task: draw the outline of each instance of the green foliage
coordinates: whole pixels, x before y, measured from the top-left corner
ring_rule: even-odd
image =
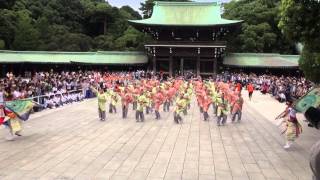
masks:
[[[144,42],[140,38],[145,36],[138,31],[134,32],[134,36],[131,34],[125,36],[126,31],[130,33],[132,28],[128,23],[127,19],[141,19],[139,13],[127,6],[120,8],[113,7],[104,0],[5,0],[0,0],[0,39],[4,41],[4,49],[21,50],[39,50],[62,51],[79,51],[112,50],[136,50],[140,48],[140,42]],[[116,40],[122,37],[120,40],[129,42],[118,46]],[[139,42],[130,42],[133,40],[139,40]],[[139,38],[132,38],[136,36]]]
[[[101,35],[96,37],[95,37],[93,41],[94,43],[94,48],[97,50],[103,50],[108,51],[116,49],[114,47],[114,37],[111,35]]]
[[[5,48],[9,49],[12,47],[12,43],[14,39],[16,26],[16,15],[14,11],[8,10],[7,9],[1,10],[0,8],[0,39],[4,40],[5,42]]]
[[[279,26],[287,37],[293,40],[301,42],[314,41],[315,39],[319,39],[320,25],[320,2],[316,0],[281,0],[280,13],[281,17],[280,19]]]
[[[308,0],[281,0],[280,12],[281,16],[279,24],[278,24],[281,29],[286,37],[296,42],[300,42],[304,44],[304,47],[299,62],[301,68],[304,72],[307,78],[317,83],[320,83],[320,38],[319,34],[320,30],[320,2],[315,0],[314,1]]]
[[[13,42],[13,45],[14,49],[19,50],[37,50],[37,47],[39,42],[39,38],[40,36],[38,30],[35,28],[34,27],[32,23],[32,19],[29,16],[29,12],[27,11],[19,11],[18,14],[18,20],[17,25],[15,31],[15,38]]]
[[[5,47],[5,41],[0,39],[0,50],[4,49]]]
[[[236,19],[245,20],[241,27],[241,32],[233,37],[230,38],[229,47],[231,52],[237,52],[278,53],[291,54],[295,53],[294,43],[287,40],[281,33],[277,25],[279,21],[278,16],[279,12],[278,8],[279,0],[243,0],[241,1],[232,1],[229,3],[225,4],[223,17],[227,19]]]
[[[143,18],[147,18],[151,17],[154,4],[155,1],[160,1],[175,2],[187,2],[191,0],[145,0],[145,2],[144,3],[140,3],[141,7],[140,8],[141,12],[142,10]]]
[[[302,70],[303,70],[306,77],[314,82],[319,84],[320,82],[320,51],[314,51],[310,50],[313,49],[306,46],[305,46],[299,60],[299,65]]]
[[[144,42],[145,38],[146,37],[137,30],[132,27],[129,27],[125,32],[123,36],[119,37],[115,42],[115,46],[117,50],[121,50],[122,49],[130,51],[130,50],[134,50],[134,47],[143,47]],[[142,50],[141,48],[140,50]]]

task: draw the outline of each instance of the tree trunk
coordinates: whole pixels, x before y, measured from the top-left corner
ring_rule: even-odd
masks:
[[[104,31],[103,32],[105,36],[107,32],[107,17],[105,15],[104,20]]]

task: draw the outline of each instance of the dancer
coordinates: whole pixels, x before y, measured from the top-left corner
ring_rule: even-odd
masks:
[[[159,87],[157,88],[157,92],[154,97],[154,103],[155,101],[154,105],[156,117],[155,119],[157,119],[157,120],[161,118],[159,110],[161,105],[162,105],[165,100],[165,99],[162,92],[161,91]]]
[[[109,113],[117,113],[116,106],[119,100],[118,97],[117,93],[113,90],[110,90],[110,97],[111,99],[109,107]]]
[[[283,118],[282,124],[283,124],[285,128],[282,133],[283,134],[285,134],[286,143],[284,146],[285,149],[289,149],[295,140],[302,132],[302,127],[300,123],[298,121],[296,115],[296,110],[293,108],[292,103],[293,105],[292,101],[287,101],[286,106],[287,104],[286,110],[275,119],[278,119]]]
[[[174,122],[178,123],[176,124],[182,123],[183,120],[182,119],[181,113],[185,110],[183,109],[186,108],[187,102],[186,104],[186,99],[185,99],[183,94],[180,94],[176,101],[176,105],[174,113]]]
[[[6,140],[11,141],[13,141],[15,138],[15,136],[22,136],[21,132],[22,130],[22,126],[21,121],[14,112],[11,111],[3,107],[1,111],[3,112],[1,114],[2,118],[3,124],[7,130]]]
[[[146,97],[146,91],[143,92],[143,90],[139,96],[138,95],[137,103],[136,118],[136,122],[144,122],[145,118],[144,117],[144,112],[143,110],[145,106],[146,108],[148,101]]]
[[[248,93],[249,99],[251,102],[253,91],[254,93],[254,88],[252,84],[253,83],[249,83],[247,86]]]
[[[237,115],[238,117],[238,122],[242,121],[241,120],[242,114],[242,109],[244,101],[242,97],[241,93],[239,93],[238,97],[235,101],[232,106],[232,122],[234,122]]]
[[[98,108],[99,118],[101,121],[105,121],[106,119],[106,104],[108,97],[107,92],[106,94],[102,88],[99,89],[99,91],[92,86],[91,87],[92,91],[96,94],[98,101]]]
[[[227,116],[229,111],[228,110],[227,104],[223,103],[219,103],[218,105],[217,114],[218,118],[217,116],[217,124],[218,126],[225,125],[225,124],[227,120]]]
[[[127,89],[126,88],[122,94],[121,92],[121,96],[122,112],[122,118],[125,119],[127,118],[128,112],[129,104],[133,102],[133,98],[131,94],[129,93]]]
[[[210,105],[212,102],[210,97],[208,96],[209,92],[208,89],[204,95],[203,99],[202,103],[203,101],[202,110],[203,108],[203,113],[204,121],[207,121],[209,118],[208,112]]]

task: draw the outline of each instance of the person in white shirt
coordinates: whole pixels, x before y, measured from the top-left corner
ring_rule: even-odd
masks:
[[[51,109],[55,107],[54,104],[54,103],[51,97],[46,97],[44,101],[44,107],[46,108],[50,108]]]
[[[21,93],[20,93],[18,88],[16,88],[13,92],[13,99],[20,99],[21,95]]]
[[[60,95],[56,94],[53,99],[54,104],[56,107],[60,107],[62,104],[61,103],[61,99]]]

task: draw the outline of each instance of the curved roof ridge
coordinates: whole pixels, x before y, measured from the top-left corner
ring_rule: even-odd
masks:
[[[235,25],[240,24],[243,20],[231,20],[225,19],[221,17],[221,12],[220,5],[216,2],[156,2],[153,8],[153,12],[150,18],[139,20],[128,20],[135,25],[166,26],[218,26]]]
[[[0,53],[18,53],[33,54],[93,54],[97,52],[91,51],[93,52],[87,51],[89,52],[77,52],[61,51],[24,51],[8,50],[0,50]]]
[[[250,56],[279,56],[282,54],[276,53],[230,53],[230,55],[235,55]]]
[[[154,4],[157,5],[166,5],[170,6],[175,5],[218,5],[218,2],[196,2],[192,1],[188,2],[174,2],[170,1],[172,2],[168,1],[154,1]]]

